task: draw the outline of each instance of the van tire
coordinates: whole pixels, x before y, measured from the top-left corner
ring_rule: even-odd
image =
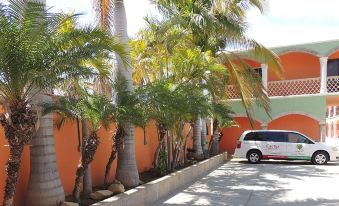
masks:
[[[327,163],[329,160],[329,156],[327,152],[323,151],[317,151],[312,155],[312,159],[311,160],[313,164],[318,165],[322,165],[327,164]]]
[[[262,155],[260,151],[256,150],[250,150],[249,152],[248,150],[247,156],[248,162],[252,164],[256,164],[259,163],[262,158]]]

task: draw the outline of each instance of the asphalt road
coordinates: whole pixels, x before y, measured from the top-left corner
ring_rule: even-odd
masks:
[[[316,166],[304,161],[264,161],[260,164],[253,165],[244,160],[237,159],[233,159],[199,180],[186,187],[174,192],[172,195],[154,204],[154,206],[176,206],[199,205],[211,205],[215,206],[219,205],[236,206],[339,206],[339,163],[330,163],[324,166]]]

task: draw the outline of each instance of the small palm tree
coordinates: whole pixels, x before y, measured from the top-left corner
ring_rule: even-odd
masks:
[[[69,97],[62,97],[56,102],[52,104],[44,104],[44,114],[55,112],[59,114],[61,119],[58,121],[61,123],[67,118],[74,119],[74,120],[78,119],[82,120],[82,127],[89,129],[89,134],[84,136],[82,140],[82,153],[76,173],[76,177],[73,192],[73,196],[76,202],[80,202],[80,192],[81,184],[83,180],[84,173],[87,168],[92,161],[96,152],[99,142],[99,138],[97,134],[98,130],[102,127],[108,129],[111,121],[112,116],[112,107],[110,102],[104,97],[98,96],[94,96],[83,93],[78,99],[74,99]]]
[[[7,4],[0,4],[0,92],[1,102],[4,106],[5,112],[1,115],[0,122],[4,128],[6,137],[9,143],[10,153],[10,157],[7,166],[7,176],[4,201],[4,205],[8,206],[13,204],[21,157],[24,145],[30,142],[37,129],[39,113],[39,109],[31,103],[36,94],[46,93],[50,93],[53,87],[67,79],[80,76],[87,77],[93,75],[93,63],[99,66],[104,66],[114,49],[117,42],[103,30],[89,27],[83,28],[69,28],[69,22],[73,20],[75,16],[67,16],[59,14],[49,13],[42,4],[38,3],[27,2],[23,0],[10,0]]]
[[[123,126],[123,125],[130,124],[143,128],[144,132],[147,124],[149,120],[147,113],[145,109],[146,107],[138,98],[135,92],[128,92],[126,89],[126,82],[120,79],[114,83],[113,89],[114,88],[116,92],[116,101],[114,105],[112,105],[112,121],[116,124],[116,129],[112,137],[112,148],[110,156],[106,165],[104,179],[104,185],[107,186],[109,185],[109,176],[111,168],[113,162],[116,158],[118,151],[122,148],[124,144],[125,138],[127,134]]]

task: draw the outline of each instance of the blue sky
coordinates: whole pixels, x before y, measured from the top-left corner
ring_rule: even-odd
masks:
[[[266,12],[262,15],[257,10],[251,10],[248,14],[248,22],[249,26],[248,35],[266,46],[277,46],[303,43],[308,42],[321,41],[333,39],[339,39],[339,0],[267,0]],[[128,26],[128,32],[130,36],[134,36],[139,29],[143,26],[143,17],[151,13],[155,14],[156,11],[148,0],[125,0],[125,5],[127,14]],[[93,12],[91,8],[92,0],[46,0],[48,6],[52,6],[55,11],[73,11],[79,13],[84,13],[80,20],[84,23],[94,23]]]

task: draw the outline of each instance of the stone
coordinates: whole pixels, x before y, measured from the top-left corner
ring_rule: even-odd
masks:
[[[90,198],[94,200],[101,200],[111,196],[114,193],[108,190],[98,190],[100,191],[96,191],[90,194]]]
[[[79,206],[79,204],[78,203],[70,202],[64,202],[60,205],[63,206]]]
[[[121,182],[120,181],[115,179],[116,180],[113,180],[112,184],[121,184]]]
[[[116,194],[123,193],[125,190],[124,185],[120,184],[111,184],[108,189],[110,191],[114,193],[112,194]]]

